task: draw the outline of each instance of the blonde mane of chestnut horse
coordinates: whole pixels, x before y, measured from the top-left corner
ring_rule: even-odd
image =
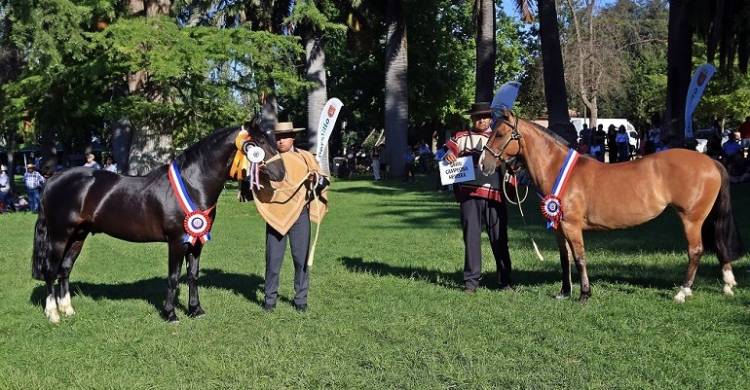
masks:
[[[567,184],[566,191],[560,197],[564,217],[555,231],[559,248],[563,277],[560,299],[571,295],[570,258],[574,260],[580,276],[581,290],[580,300],[584,301],[592,294],[586,267],[587,260],[582,231],[587,230],[606,230],[632,227],[654,219],[670,205],[676,210],[682,222],[688,245],[689,262],[682,286],[674,298],[679,304],[692,294],[692,287],[699,261],[705,249],[714,250],[722,267],[725,294],[733,295],[732,288],[737,285],[732,270],[731,262],[742,256],[744,250],[731,209],[728,173],[721,164],[700,153],[684,149],[672,149],[645,156],[641,159],[613,164],[606,164],[584,155],[580,156]],[[504,111],[499,119],[480,159],[480,166],[484,173],[493,172],[501,162],[506,163],[517,157],[525,166],[536,188],[545,195],[550,193],[569,149],[545,128],[517,117],[509,111]]]

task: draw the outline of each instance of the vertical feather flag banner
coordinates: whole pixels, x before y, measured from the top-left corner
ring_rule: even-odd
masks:
[[[692,116],[702,96],[709,81],[714,74],[716,70],[714,66],[710,64],[702,64],[696,68],[689,86],[685,105],[684,132],[685,139],[689,139],[693,138]]]
[[[508,81],[499,88],[494,97],[491,104],[493,121],[497,119],[503,109],[511,110],[515,102],[518,95],[521,83],[516,81]]]
[[[322,173],[327,176],[330,176],[330,170],[327,151],[328,142],[335,126],[336,120],[344,104],[337,98],[331,98],[326,103],[320,115],[318,130],[318,135],[316,149],[316,158],[321,168]]]

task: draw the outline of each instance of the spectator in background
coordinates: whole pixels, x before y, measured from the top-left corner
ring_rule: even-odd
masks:
[[[617,162],[616,136],[617,130],[616,132],[616,127],[611,123],[608,128],[607,135],[607,148],[609,163]]]
[[[742,156],[741,155],[742,147],[740,142],[741,132],[735,132],[730,135],[730,139],[722,146],[723,153],[729,162],[738,155]]]
[[[586,123],[584,123],[580,132],[579,147],[579,152],[587,154],[593,153],[591,152],[592,140],[592,130],[588,127]]]
[[[603,128],[603,124],[599,124],[595,132],[593,132],[592,139],[591,154],[595,156],[600,162],[604,162],[605,146],[605,141],[607,136]]]
[[[40,193],[45,180],[41,174],[35,170],[35,164],[28,164],[26,173],[24,175],[24,182],[29,198],[30,209],[34,213],[38,213],[40,197]]]
[[[9,176],[7,174],[7,167],[4,165],[0,165],[0,212],[4,212],[12,207],[10,190],[11,189]]]
[[[381,181],[380,168],[380,147],[376,147],[372,149],[371,156],[371,165],[373,172],[373,177],[375,181]]]
[[[96,162],[94,154],[90,153],[86,155],[86,163],[82,166],[94,169],[101,169],[100,163]]]
[[[742,148],[750,148],[750,116],[746,117],[744,122],[740,125],[739,129],[739,133],[741,141]]]
[[[104,170],[110,171],[111,172],[118,173],[118,170],[116,162],[115,164],[112,157],[108,156],[105,161],[107,161],[105,163]]]
[[[617,154],[618,156],[617,161],[619,162],[630,161],[630,153],[629,148],[630,146],[629,141],[629,137],[627,133],[624,125],[620,125],[618,129],[617,133],[615,137],[615,142],[617,146]]]
[[[414,166],[416,158],[414,153],[411,149],[407,148],[404,159],[405,159],[405,181],[415,181],[415,177]]]

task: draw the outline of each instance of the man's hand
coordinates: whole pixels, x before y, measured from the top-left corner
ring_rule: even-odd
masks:
[[[457,157],[450,151],[448,151],[445,156],[444,159],[446,161],[450,163],[454,163],[456,161]]]

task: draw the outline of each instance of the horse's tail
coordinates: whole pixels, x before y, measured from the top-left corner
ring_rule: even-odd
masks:
[[[719,261],[722,263],[730,262],[738,259],[745,253],[745,249],[737,228],[735,218],[732,212],[729,175],[723,165],[717,161],[715,161],[721,176],[721,185],[719,193],[711,211],[703,226],[702,231],[704,247],[708,249],[716,251]]]
[[[45,280],[45,276],[50,246],[47,223],[43,203],[45,202],[40,202],[40,206],[38,212],[38,216],[35,227],[35,231],[32,260],[32,278],[39,280]]]

